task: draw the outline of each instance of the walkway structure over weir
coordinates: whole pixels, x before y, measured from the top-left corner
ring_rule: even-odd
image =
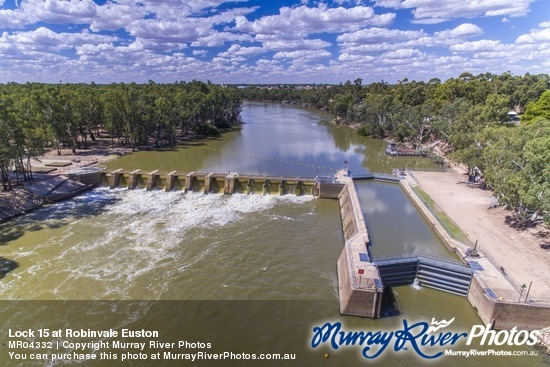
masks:
[[[312,195],[324,198],[337,198],[343,186],[327,180],[318,180],[311,178],[266,176],[256,175],[244,175],[233,172],[226,173],[200,172],[183,172],[173,171],[169,172],[133,170],[116,169],[118,170],[104,170],[94,173],[78,176],[79,180],[85,183],[91,183],[112,188],[118,188],[175,191],[229,194],[240,193],[246,194],[281,195],[289,194],[298,195]]]

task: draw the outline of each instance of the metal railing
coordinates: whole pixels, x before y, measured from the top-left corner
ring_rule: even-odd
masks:
[[[375,256],[371,256],[371,261],[374,263],[383,261],[398,260],[417,259],[422,258],[442,262],[447,263],[451,265],[458,265],[464,267],[468,267],[459,260],[455,260],[451,259],[423,253],[401,253],[399,254],[391,255]]]

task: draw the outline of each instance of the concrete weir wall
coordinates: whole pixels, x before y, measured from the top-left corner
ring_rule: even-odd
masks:
[[[350,315],[374,318],[380,318],[383,287],[377,266],[370,262],[370,257],[368,252],[369,238],[366,226],[353,181],[344,171],[339,171],[337,180],[344,185],[338,197],[340,207],[345,243],[337,263],[337,267],[339,286],[339,293],[340,313]]]
[[[321,190],[320,184],[313,179],[294,177],[276,177],[253,175],[241,175],[237,173],[230,172],[226,174],[219,173],[181,172],[174,171],[170,172],[160,172],[156,170],[148,172],[139,170],[128,171],[121,169],[116,170],[104,170],[97,173],[95,179],[99,185],[115,188],[121,187],[131,189],[162,190],[168,191],[181,190],[188,192],[196,192],[226,194],[240,193],[247,194],[260,194],[283,195],[287,194],[298,195],[313,195],[323,197],[329,197],[334,189],[326,186]],[[321,191],[326,192],[325,196],[321,196]]]

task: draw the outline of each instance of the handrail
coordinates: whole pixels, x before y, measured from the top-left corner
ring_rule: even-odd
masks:
[[[428,259],[444,262],[454,265],[468,266],[460,261],[427,254],[421,253],[402,253],[393,255],[375,256],[371,256],[371,262],[390,260],[396,260],[403,259],[403,260],[411,258],[417,258],[422,257]]]

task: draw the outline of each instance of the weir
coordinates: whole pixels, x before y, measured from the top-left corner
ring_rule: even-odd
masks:
[[[312,195],[325,198],[337,197],[341,189],[342,185],[332,183],[322,182],[312,178],[263,176],[259,175],[243,175],[235,172],[221,173],[182,172],[172,171],[171,172],[131,170],[116,169],[118,170],[105,170],[79,175],[78,180],[92,182],[99,186],[106,186],[112,189],[117,188],[175,191],[212,193],[217,194],[232,194],[236,193],[249,194],[278,195]]]

